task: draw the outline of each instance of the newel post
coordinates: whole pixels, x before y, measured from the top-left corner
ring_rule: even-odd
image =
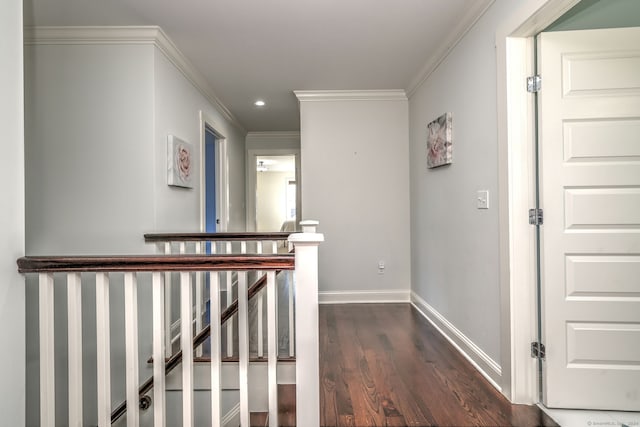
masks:
[[[318,221],[301,221],[302,233],[291,234],[288,241],[295,246],[295,296],[296,318],[295,336],[296,344],[296,414],[298,426],[319,427],[320,415],[319,407],[320,403],[319,352],[319,319],[318,296],[318,246],[324,239],[324,235],[316,232]]]

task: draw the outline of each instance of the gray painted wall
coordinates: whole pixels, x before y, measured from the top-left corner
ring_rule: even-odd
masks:
[[[411,239],[412,291],[423,299],[496,362],[500,365],[500,307],[499,266],[498,169],[495,31],[503,20],[517,10],[519,2],[497,1],[485,14],[413,95],[409,101],[411,209]],[[451,112],[453,116],[453,163],[449,166],[433,169],[426,169],[426,146],[427,124],[445,112]],[[490,190],[490,210],[477,210],[476,204],[477,190]]]
[[[300,150],[300,133],[293,131],[291,132],[249,132],[246,137],[246,146],[247,150],[254,149],[269,149],[292,150]]]
[[[152,153],[153,117],[153,45],[38,45],[25,47],[26,129],[26,253],[32,255],[153,253],[155,248],[144,243],[142,233],[154,228],[153,158]],[[30,276],[27,285],[27,425],[37,425],[39,355],[37,338],[38,304],[36,277]],[[85,424],[94,423],[95,410],[95,294],[93,286],[86,284],[83,288],[83,321]],[[56,424],[65,425],[67,417],[66,292],[62,276],[55,289],[56,319]],[[117,405],[124,397],[124,316],[122,279],[111,282],[112,403]],[[152,313],[143,307],[140,313],[140,325],[143,333],[150,331],[145,322]],[[141,339],[140,355],[149,355],[150,341]],[[139,299],[150,298],[148,287],[141,283]],[[141,378],[150,371],[141,363]]]
[[[198,152],[200,131],[199,110],[219,121],[219,128],[229,140],[230,169],[231,173],[231,226],[239,230],[244,228],[244,133],[231,126],[163,55],[154,45],[100,45],[41,45],[25,47],[27,133],[26,144],[27,254],[128,254],[155,253],[156,247],[144,243],[143,233],[168,230],[198,231],[200,224],[199,178],[192,189],[169,188],[166,183],[166,134],[174,134],[192,143]],[[95,424],[95,293],[90,281],[83,288],[83,320],[85,424]],[[112,404],[119,404],[124,398],[124,322],[122,277],[111,280]],[[38,384],[37,311],[37,287],[34,276],[27,285],[27,367],[28,425],[37,425]],[[66,292],[61,280],[56,286],[56,317],[57,423],[64,426],[67,415],[65,378],[66,374]],[[145,379],[152,374],[146,360],[151,353],[151,321],[149,276],[141,275],[139,279],[140,378]]]
[[[2,123],[3,135],[0,141],[3,164],[0,170],[0,180],[3,184],[0,190],[0,198],[2,205],[0,212],[0,293],[0,340],[3,344],[3,350],[0,354],[1,377],[0,384],[0,424],[8,426],[21,426],[25,424],[25,301],[24,279],[17,273],[15,260],[24,255],[24,186],[23,59],[22,0],[3,0],[0,5],[0,77],[0,119]]]
[[[192,144],[198,153],[200,152],[200,127],[199,112],[203,111],[207,117],[213,120],[215,129],[227,139],[227,153],[229,160],[229,208],[230,214],[228,231],[245,231],[245,133],[231,124],[208,101],[181,73],[169,60],[166,56],[156,49],[154,53],[154,126],[153,148],[157,167],[154,168],[155,208],[155,230],[159,232],[166,231],[200,231],[200,181],[197,177],[193,190],[167,186],[166,165],[167,135],[172,134]],[[200,162],[198,156],[194,172],[196,177],[200,176]]]
[[[410,287],[409,221],[407,100],[333,100],[329,101],[301,101],[300,106],[301,113],[302,209],[305,218],[319,220],[319,230],[326,236],[319,253],[319,288],[321,294],[338,293],[338,299],[345,295],[361,292],[376,299],[384,298],[383,292],[398,292],[407,294]],[[386,274],[380,275],[377,268],[379,259],[386,262]]]
[[[544,31],[559,31],[626,27],[631,27],[640,26],[640,1],[636,0],[583,0],[546,29]]]

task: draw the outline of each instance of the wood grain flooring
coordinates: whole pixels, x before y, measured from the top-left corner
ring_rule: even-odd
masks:
[[[321,426],[327,426],[558,426],[536,406],[512,405],[409,304],[345,304],[320,306],[320,324]]]

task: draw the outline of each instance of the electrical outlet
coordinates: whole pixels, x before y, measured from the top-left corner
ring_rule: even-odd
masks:
[[[378,274],[384,274],[385,272],[385,262],[381,260],[378,263]]]

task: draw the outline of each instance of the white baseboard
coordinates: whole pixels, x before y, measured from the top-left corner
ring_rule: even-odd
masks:
[[[486,353],[452,324],[443,316],[416,293],[412,291],[410,296],[412,305],[469,361],[496,389],[502,392],[501,384],[501,366],[487,355]]]
[[[321,291],[318,295],[320,304],[363,303],[406,303],[410,302],[410,290],[368,290],[366,291]]]

